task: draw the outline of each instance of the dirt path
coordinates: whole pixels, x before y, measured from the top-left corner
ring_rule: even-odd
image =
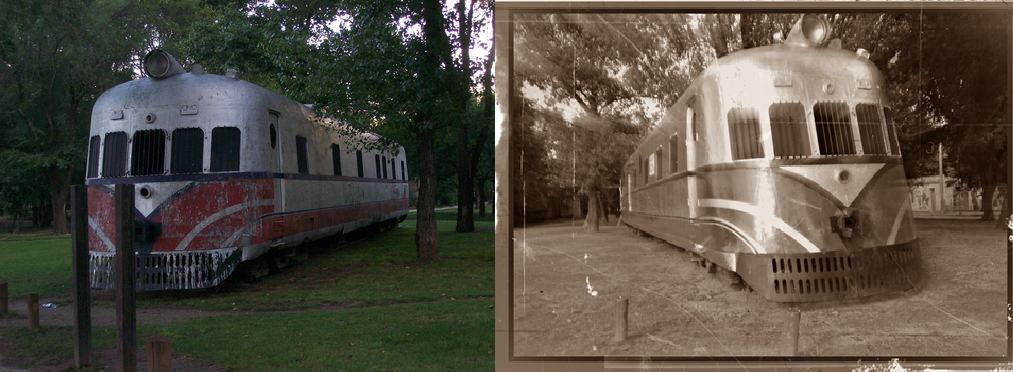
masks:
[[[623,228],[605,226],[600,234],[589,234],[567,222],[514,230],[514,347],[516,355],[564,356],[597,355],[646,355],[667,356],[790,355],[790,305],[769,302],[755,293],[731,290],[713,275],[691,262],[684,251],[652,239],[639,237]],[[844,302],[801,304],[800,354],[807,355],[837,356],[858,355],[948,355],[953,356],[1000,355],[1005,347],[1006,265],[1004,231],[976,221],[918,220],[925,276],[918,288],[907,292]],[[619,295],[630,297],[628,342],[611,343],[613,306]]]
[[[165,324],[226,314],[235,314],[232,312],[216,312],[191,309],[171,309],[137,308],[136,315],[138,324]],[[40,308],[40,326],[46,327],[51,326],[72,327],[74,319],[73,304],[62,298],[40,298],[40,304],[54,302],[58,304],[56,308]],[[93,326],[115,326],[115,308],[110,304],[102,302],[92,304],[91,317]],[[27,309],[25,300],[12,300],[10,304],[10,310],[17,314],[19,318],[6,318],[0,319],[0,327],[24,327],[27,323]]]

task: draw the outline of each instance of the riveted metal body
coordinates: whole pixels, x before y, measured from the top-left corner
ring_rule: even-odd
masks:
[[[112,209],[112,185],[126,183],[137,185],[135,216],[138,290],[203,288],[217,285],[230,276],[237,265],[275,250],[293,247],[306,241],[363,228],[374,224],[395,223],[405,218],[408,211],[407,161],[403,148],[388,150],[363,148],[362,144],[377,140],[371,133],[352,136],[331,121],[318,121],[306,106],[243,80],[207,73],[181,73],[160,79],[142,78],[121,84],[105,92],[95,103],[91,122],[87,178],[88,192],[90,264],[93,288],[108,288],[111,284],[112,256],[116,241]]]
[[[893,126],[883,109],[887,107],[881,74],[868,59],[838,48],[823,48],[787,43],[738,51],[715,61],[692,83],[628,159],[620,182],[623,221],[635,228],[696,253],[737,274],[762,295],[774,301],[812,301],[863,295],[910,288],[919,280],[918,247],[902,160]],[[773,271],[770,262],[805,264],[800,271]],[[851,264],[829,266],[843,259]]]

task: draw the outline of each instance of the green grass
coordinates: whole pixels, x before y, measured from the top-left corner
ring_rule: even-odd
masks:
[[[18,367],[27,368],[65,363],[73,357],[73,331],[71,327],[46,327],[35,330],[24,328],[0,328],[0,333],[4,338],[12,341],[10,344],[14,355],[18,360],[27,364]],[[115,330],[110,327],[95,327],[92,332],[93,348],[106,348],[113,347],[115,340]]]
[[[42,296],[66,295],[70,290],[72,277],[71,266],[71,250],[69,237],[49,237],[41,238],[15,239],[11,238],[0,240],[0,280],[8,281],[9,297],[14,298],[20,298],[29,293],[38,293]]]
[[[324,248],[322,252],[312,255],[308,262],[267,277],[256,283],[244,283],[236,278],[222,288],[211,291],[172,293],[144,297],[139,304],[148,307],[179,307],[218,311],[254,311],[289,310],[335,306],[341,307],[442,300],[452,298],[491,297],[494,293],[494,237],[491,217],[476,222],[476,233],[455,233],[454,213],[437,213],[439,253],[442,259],[429,263],[417,262],[414,244],[414,219],[405,220],[397,229],[350,244]]]
[[[416,304],[403,304],[332,311],[301,312],[282,315],[264,314],[206,318],[164,327],[156,331],[171,339],[173,350],[218,364],[229,369],[250,371],[301,370],[343,370],[354,371],[377,370],[464,370],[468,371],[493,370],[493,319],[492,300],[466,300]]]
[[[454,233],[455,210],[437,212],[440,260],[429,263],[417,262],[414,244],[414,213],[395,230],[348,244],[325,246],[306,263],[292,267],[252,284],[234,280],[226,288],[140,296],[139,307],[193,308],[223,311],[239,310],[265,313],[236,313],[169,324],[138,327],[138,343],[158,333],[171,338],[173,353],[187,355],[233,370],[487,370],[493,369],[493,349],[494,239],[492,218],[476,219],[476,233]],[[0,241],[0,272],[11,284],[12,293],[35,291],[48,295],[69,295],[69,240],[63,239]],[[0,333],[13,349],[33,364],[24,367],[55,364],[72,359],[72,331],[64,326],[33,331],[20,328],[0,329]],[[95,348],[112,347],[115,334],[111,327],[95,327],[94,336]]]

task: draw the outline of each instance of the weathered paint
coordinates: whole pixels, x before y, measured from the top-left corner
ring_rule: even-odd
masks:
[[[97,101],[92,114],[91,136],[103,138],[106,133],[124,131],[130,139],[135,131],[161,128],[166,134],[164,173],[139,176],[105,177],[88,178],[89,236],[94,287],[109,287],[112,268],[110,258],[115,250],[112,185],[128,183],[147,190],[148,197],[135,193],[135,224],[158,226],[160,231],[152,241],[137,241],[139,290],[180,289],[215,286],[229,276],[239,262],[257,258],[270,250],[293,245],[339,233],[347,233],[373,224],[404,219],[408,209],[408,183],[402,178],[401,163],[407,163],[403,147],[392,151],[362,149],[364,178],[358,177],[354,144],[377,139],[373,134],[347,139],[334,128],[315,121],[309,108],[248,82],[219,75],[184,73],[161,79],[144,78],[121,84],[104,93]],[[171,174],[171,134],[175,128],[201,128],[204,133],[202,173]],[[240,164],[237,172],[209,172],[212,129],[223,126],[240,128]],[[295,136],[306,137],[308,173],[298,173]],[[375,154],[387,157],[388,178],[376,178]],[[341,174],[334,174],[331,144],[340,146]],[[272,149],[269,126],[275,125],[277,145]],[[126,160],[129,169],[132,152],[128,144]],[[101,170],[103,151],[98,151],[98,163]],[[154,114],[154,122],[144,120]]]

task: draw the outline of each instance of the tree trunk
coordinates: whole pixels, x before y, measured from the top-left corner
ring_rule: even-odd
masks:
[[[477,190],[479,202],[479,217],[483,218],[486,217],[486,203],[487,201],[484,187],[484,179],[478,182]]]
[[[994,219],[994,213],[992,208],[992,202],[994,194],[995,185],[989,181],[983,185],[982,192],[982,199],[981,206],[982,204],[983,215],[981,219],[986,221],[990,221]]]
[[[66,201],[69,190],[69,184],[70,170],[51,167],[46,174],[49,182],[53,223],[52,224],[54,234],[66,234],[69,232],[67,222],[67,217],[65,211]]]
[[[571,211],[571,219],[577,219],[582,216],[581,209],[581,202],[578,194],[575,193],[572,198]]]
[[[1002,188],[1002,195],[1004,195],[1004,199],[1002,205],[1001,215],[999,217],[996,222],[997,226],[1002,227],[1007,223],[1007,219],[1011,216],[1011,211],[1010,188],[1008,184]]]
[[[474,182],[472,175],[470,162],[471,158],[468,143],[468,124],[466,120],[461,120],[458,131],[457,140],[457,174],[458,178],[457,207],[457,215],[456,232],[473,232],[474,230],[473,186]]]
[[[599,232],[599,216],[600,206],[598,192],[596,191],[592,191],[588,193],[588,210],[584,225],[587,230],[591,232]]]
[[[609,198],[599,194],[599,208],[600,214],[606,224],[610,223],[609,222],[609,211],[608,213]]]
[[[416,143],[418,151],[419,167],[419,191],[417,205],[417,215],[415,240],[418,258],[424,261],[434,260],[438,257],[437,236],[437,227],[435,217],[436,187],[436,174],[433,149],[434,145],[433,132],[423,130],[416,135]]]

